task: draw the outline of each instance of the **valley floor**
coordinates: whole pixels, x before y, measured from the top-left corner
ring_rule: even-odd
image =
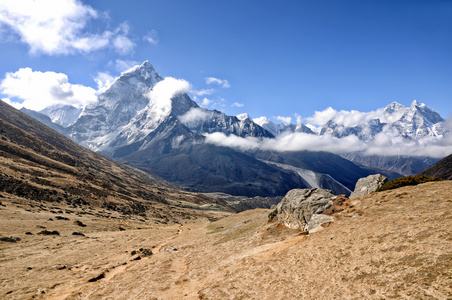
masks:
[[[66,208],[29,206],[26,201],[0,198],[0,237],[21,238],[15,242],[0,241],[0,299],[7,299],[426,299],[452,299],[452,181],[442,181],[377,193],[351,200],[351,208],[334,216],[335,221],[316,233],[305,235],[268,222],[267,216],[271,210],[257,209],[231,215],[214,222],[204,220],[182,225],[152,225],[137,219],[122,220],[107,212],[99,211],[89,215]],[[37,234],[43,230],[58,231],[60,235]],[[75,231],[85,235],[71,235]]]

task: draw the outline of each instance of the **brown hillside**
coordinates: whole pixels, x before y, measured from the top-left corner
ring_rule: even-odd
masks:
[[[432,177],[436,177],[448,180],[452,180],[452,154],[451,154],[428,168],[417,174],[419,175],[423,175]]]
[[[85,214],[79,214],[40,209],[34,202],[20,202],[8,196],[0,200],[4,203],[0,208],[0,236],[21,239],[14,242],[0,242],[0,298],[5,299],[419,299],[448,299],[452,297],[452,181],[441,181],[376,193],[354,199],[344,206],[345,210],[334,215],[335,221],[316,233],[305,235],[296,230],[290,230],[267,221],[270,210],[257,209],[236,214],[214,222],[200,221],[190,224],[166,226],[128,220],[121,220]],[[47,231],[59,230],[60,235],[41,235],[44,226]],[[81,231],[85,236],[72,236],[73,231]],[[67,217],[71,221],[56,219],[56,215]],[[77,226],[74,221],[81,221],[86,227]]]
[[[215,213],[208,212],[210,208],[215,211],[230,211],[230,209],[221,203],[204,196],[179,190],[163,180],[138,170],[118,163],[87,150],[28,116],[0,101],[0,191],[39,203],[62,204],[73,207],[86,208],[92,207],[101,208],[124,215],[136,215],[143,219],[151,219],[157,222],[184,222],[202,216],[216,218]]]

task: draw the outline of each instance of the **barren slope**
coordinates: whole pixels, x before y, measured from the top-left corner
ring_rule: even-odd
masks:
[[[97,211],[91,214],[60,214],[71,220],[56,220],[54,213],[22,204],[16,204],[5,198],[0,199],[6,206],[0,207],[0,235],[22,238],[16,243],[0,242],[0,297],[8,299],[119,299],[449,299],[452,295],[452,181],[441,181],[377,193],[354,199],[347,210],[335,215],[336,221],[317,233],[306,235],[267,222],[268,210],[257,209],[236,214],[214,222],[203,220],[190,224],[166,226],[132,220],[119,220],[102,217],[105,213]],[[41,230],[37,225],[60,231],[61,236],[45,236],[35,234]],[[139,248],[152,250],[153,255],[143,256]],[[72,236],[71,231],[83,231],[86,236]],[[82,228],[72,222],[78,219],[88,226]],[[28,230],[34,235],[24,235]]]
[[[0,191],[35,201],[53,203],[62,203],[76,207],[96,207],[119,212],[123,215],[138,215],[144,218],[152,219],[156,222],[183,222],[203,215],[208,207],[215,210],[228,211],[233,211],[221,203],[206,196],[182,191],[175,186],[159,178],[108,159],[82,147],[5,103],[0,100]]]

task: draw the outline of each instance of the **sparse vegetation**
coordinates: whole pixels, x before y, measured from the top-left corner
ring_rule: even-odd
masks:
[[[388,182],[382,186],[378,189],[377,188],[377,192],[399,188],[405,186],[416,185],[432,181],[440,181],[443,179],[430,177],[429,176],[417,175],[413,175],[411,176],[407,176],[394,179]]]

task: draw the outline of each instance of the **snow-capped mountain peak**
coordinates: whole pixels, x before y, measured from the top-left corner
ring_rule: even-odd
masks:
[[[49,117],[53,123],[63,126],[63,127],[67,127],[76,121],[80,114],[81,114],[82,110],[81,108],[77,108],[71,105],[58,104],[47,107],[39,112]]]

